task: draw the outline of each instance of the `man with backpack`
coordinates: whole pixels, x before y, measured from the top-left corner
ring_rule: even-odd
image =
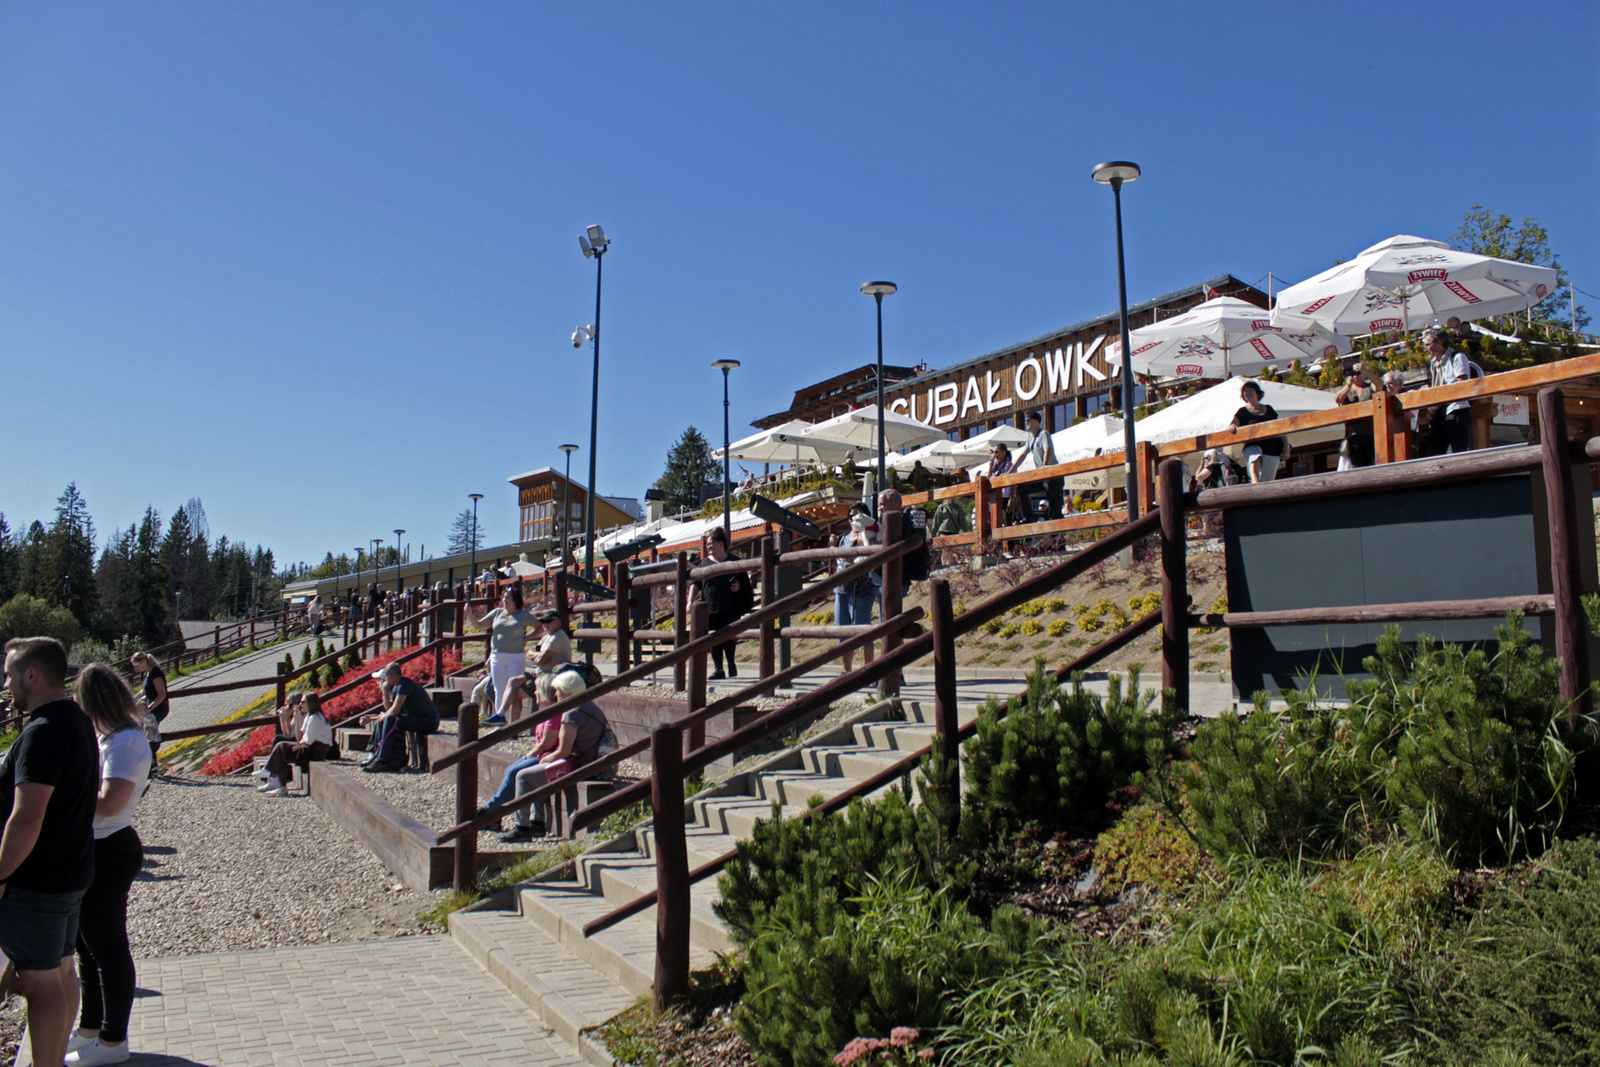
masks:
[[[540,724],[535,733],[535,744],[525,757],[508,766],[495,793],[479,808],[479,815],[496,813],[515,797],[524,795],[597,759],[611,734],[604,712],[591,700],[563,712],[559,719]],[[537,695],[541,708],[586,691],[586,679],[575,669],[563,669],[554,673],[536,675]],[[500,836],[505,843],[524,843],[549,833],[548,804],[542,803],[519,808],[514,814],[516,828]]]

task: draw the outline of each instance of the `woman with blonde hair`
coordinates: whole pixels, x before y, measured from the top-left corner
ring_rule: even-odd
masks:
[[[76,947],[82,995],[79,1028],[71,1037],[66,1065],[119,1064],[129,1058],[127,1029],[135,992],[135,971],[127,934],[127,906],[130,889],[143,864],[142,843],[132,825],[132,815],[148,786],[151,751],[145,735],[143,714],[127,685],[107,665],[96,663],[84,667],[77,679],[75,696],[94,726],[99,742],[100,782],[93,823],[95,876],[83,899]]]

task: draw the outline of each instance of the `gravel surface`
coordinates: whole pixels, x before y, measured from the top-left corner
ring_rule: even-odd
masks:
[[[271,799],[256,792],[257,779],[245,777],[162,777],[157,779],[135,815],[135,825],[145,845],[145,866],[131,893],[128,926],[136,959],[403,936],[421,932],[416,915],[434,904],[434,895],[406,889],[366,848],[353,840],[305,795]]]

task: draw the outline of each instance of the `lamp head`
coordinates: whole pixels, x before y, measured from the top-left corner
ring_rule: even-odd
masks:
[[[861,285],[861,292],[866,295],[871,295],[880,300],[883,296],[892,294],[897,291],[897,287],[894,283],[886,281],[872,281]]]
[[[579,446],[575,444],[562,444],[557,447],[570,457],[571,453],[579,450]]]
[[[719,359],[712,362],[713,368],[721,370],[726,373],[741,366],[741,361],[730,359]]]
[[[596,254],[605,251],[609,244],[609,239],[599,224],[592,224],[585,229],[588,242]]]
[[[478,493],[468,493],[469,498],[476,502],[484,498],[484,494]]]
[[[594,256],[594,251],[589,241],[585,235],[579,234],[578,239],[582,253],[586,258]]]
[[[1092,171],[1092,177],[1098,183],[1116,186],[1136,180],[1142,174],[1138,164],[1126,161],[1112,161],[1096,165]]]
[[[393,531],[396,537],[402,536],[406,531],[403,529],[396,529]]]

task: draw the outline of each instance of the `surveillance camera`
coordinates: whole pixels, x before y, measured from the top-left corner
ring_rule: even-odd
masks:
[[[586,336],[585,331],[581,328],[574,331],[571,337],[572,344],[575,349],[581,349]]]

